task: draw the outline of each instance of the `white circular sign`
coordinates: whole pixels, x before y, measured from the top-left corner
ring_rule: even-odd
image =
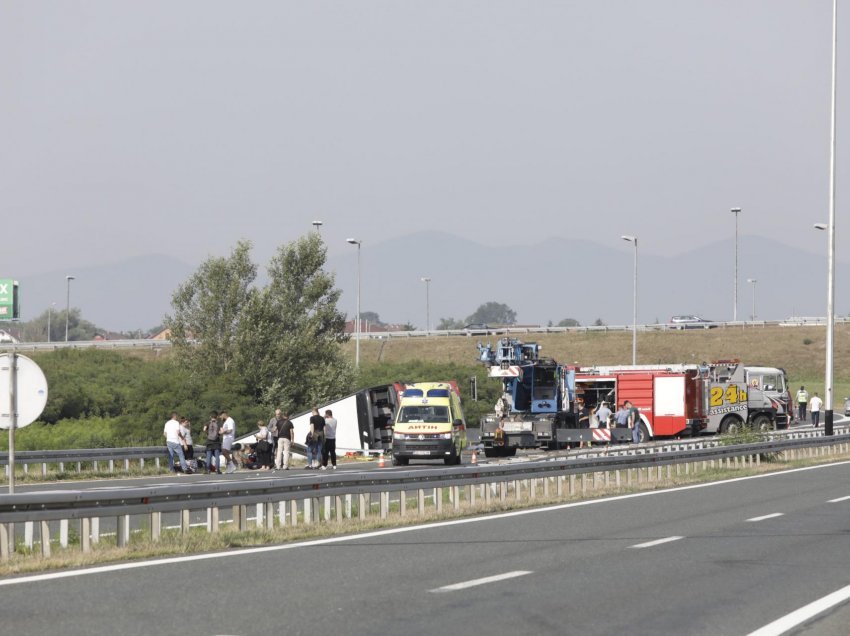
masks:
[[[16,428],[22,428],[34,422],[42,413],[46,404],[48,393],[47,381],[40,367],[33,360],[21,355],[16,355],[16,387],[17,417]],[[12,354],[0,354],[0,429],[9,429],[11,422],[11,391],[10,382]]]

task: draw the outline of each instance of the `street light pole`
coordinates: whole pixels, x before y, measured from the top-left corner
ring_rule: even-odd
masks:
[[[831,111],[830,152],[830,184],[828,234],[828,288],[827,311],[826,363],[825,376],[825,402],[824,435],[833,436],[833,385],[834,311],[835,261],[835,206],[836,184],[835,174],[836,170],[836,118],[837,82],[837,0],[833,0],[832,51]]]
[[[48,320],[47,333],[47,342],[50,343],[51,341],[51,324],[52,312],[55,307],[55,302],[52,302],[49,308]]]
[[[637,282],[638,276],[637,255],[638,241],[637,237],[628,235],[622,235],[621,239],[634,244],[634,268],[633,291],[633,313],[632,336],[632,364],[636,366],[636,334],[637,312]]]
[[[734,286],[733,322],[737,322],[738,294],[738,216],[741,211],[740,207],[731,208],[731,212],[735,215],[735,255]]]
[[[422,277],[421,281],[425,283],[426,289],[426,331],[430,333],[430,309],[429,290],[429,286],[432,279],[429,277]]]
[[[749,278],[746,281],[752,285],[752,310],[751,321],[754,323],[756,319],[755,300],[755,286],[757,282],[757,279]]]
[[[315,220],[311,223],[315,228],[316,231],[321,237],[320,228],[323,224],[324,223],[320,220]]]
[[[348,238],[347,243],[357,246],[357,315],[355,324],[356,332],[356,346],[355,367],[359,369],[360,351],[360,331],[361,327],[360,323],[361,307],[361,247],[362,241],[354,238]]]
[[[70,275],[66,275],[66,314],[65,337],[65,342],[68,342],[69,328],[70,299],[70,281],[75,279],[75,277]]]

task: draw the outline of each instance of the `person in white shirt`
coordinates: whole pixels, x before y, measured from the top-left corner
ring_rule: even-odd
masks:
[[[814,427],[818,427],[820,414],[823,403],[822,399],[819,397],[817,392],[815,392],[809,403],[809,411],[812,419],[812,423]]]
[[[224,455],[226,464],[226,473],[235,473],[236,467],[232,460],[232,454],[231,449],[235,439],[236,432],[234,420],[229,416],[228,412],[225,410],[220,413],[220,418],[223,422],[220,432],[222,436],[222,454]]]
[[[178,457],[183,474],[193,474],[186,462],[182,447],[183,437],[181,431],[177,413],[173,412],[169,420],[165,423],[164,430],[169,457],[169,470],[176,473],[174,462],[174,455]]]
[[[337,421],[333,416],[332,411],[329,409],[325,411],[325,424],[324,431],[325,439],[322,454],[322,463],[321,470],[327,470],[328,462],[330,458],[334,471],[337,467],[336,442]]]

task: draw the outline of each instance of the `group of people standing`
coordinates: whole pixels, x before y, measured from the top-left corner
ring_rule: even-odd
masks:
[[[236,434],[236,423],[227,411],[212,411],[208,422],[203,427],[207,472],[221,474],[221,457],[224,457],[224,473],[236,472],[238,466],[263,470],[290,470],[292,447],[295,442],[295,428],[288,412],[276,409],[273,416],[267,423],[262,420],[258,421],[258,430],[254,437],[257,442],[249,445],[234,445]],[[337,465],[336,443],[337,421],[329,408],[322,417],[314,407],[310,420],[310,430],[305,441],[307,449],[307,469],[327,469],[329,462],[334,470]],[[180,418],[175,411],[164,426],[170,471],[190,475],[198,469],[193,457],[193,443],[189,418]]]
[[[235,437],[235,423],[226,410],[219,413],[212,411],[210,417],[210,422],[204,426],[207,472],[212,473],[220,473],[220,455],[224,455],[226,462],[226,472],[235,471],[231,450]],[[170,418],[165,424],[163,432],[168,450],[169,470],[183,474],[193,474],[197,469],[197,463],[194,459],[194,447],[191,429],[191,423],[187,417],[179,417],[176,412],[172,412]],[[179,462],[179,472],[175,461],[175,457]]]
[[[602,401],[595,407],[585,406],[583,399],[578,398],[578,423],[580,428],[601,428],[626,427],[632,430],[632,441],[636,444],[640,443],[641,419],[639,409],[629,400],[625,400],[619,410],[615,414],[609,407],[608,402]]]
[[[801,386],[796,395],[796,400],[798,407],[798,419],[802,422],[807,422],[807,406],[812,419],[812,423],[814,427],[819,427],[820,415],[823,403],[817,392],[810,398],[804,386]]]
[[[333,470],[337,468],[336,442],[337,422],[331,410],[327,409],[323,417],[317,408],[313,408],[310,420],[310,430],[306,438],[307,454],[307,469],[317,469],[326,470],[330,459]]]

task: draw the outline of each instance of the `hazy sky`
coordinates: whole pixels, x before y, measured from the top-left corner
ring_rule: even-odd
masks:
[[[668,255],[734,235],[733,205],[742,207],[741,234],[758,234],[816,251],[826,239],[810,225],[827,218],[831,1],[827,0],[650,0],[298,2],[62,1],[0,0],[0,208],[2,215],[0,274],[8,276],[104,263],[136,255],[169,252],[194,265],[210,254],[226,254],[239,237],[254,240],[258,260],[264,261],[278,245],[309,231],[317,218],[333,255],[350,250],[345,237],[362,237],[364,246],[433,227],[497,245],[535,242],[548,236],[577,237],[630,249],[618,236],[633,233],[647,252]],[[850,81],[850,30],[842,27],[839,73],[839,238],[847,189]],[[850,26],[850,6],[844,5],[841,27]]]

